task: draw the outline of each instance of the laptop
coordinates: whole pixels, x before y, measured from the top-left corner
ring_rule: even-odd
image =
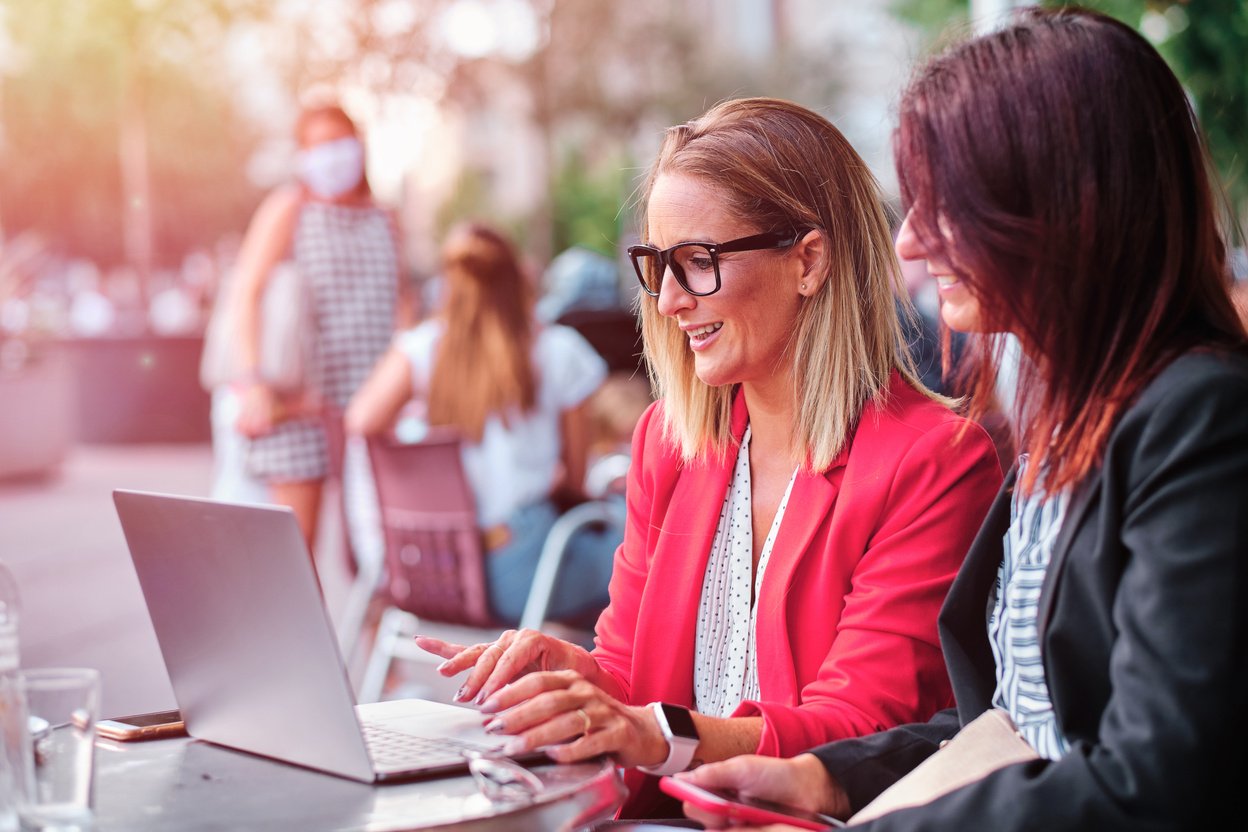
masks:
[[[498,753],[505,739],[484,733],[482,715],[473,709],[414,699],[357,706],[322,597],[312,562],[292,510],[282,507],[239,504],[116,489],[114,500],[179,708],[192,738],[363,782],[386,782],[467,772],[469,752]],[[534,753],[521,762],[547,758]]]

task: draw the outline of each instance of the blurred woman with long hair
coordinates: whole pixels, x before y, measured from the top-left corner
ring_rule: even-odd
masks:
[[[541,548],[558,514],[552,497],[557,490],[575,496],[584,481],[587,439],[584,401],[601,385],[607,365],[578,333],[567,327],[536,323],[533,287],[509,241],[488,226],[467,223],[450,231],[442,251],[444,299],[437,316],[402,334],[347,409],[347,432],[366,435],[389,430],[405,403],[414,398],[424,405],[428,425],[453,427],[463,436],[463,464],[475,497],[478,519],[487,549],[487,571],[491,608],[502,621],[519,621]],[[605,604],[612,552],[618,540],[587,530],[573,537],[549,610],[553,618],[577,620],[595,615]]]

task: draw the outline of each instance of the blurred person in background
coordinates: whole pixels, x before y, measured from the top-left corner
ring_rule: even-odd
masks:
[[[510,735],[509,754],[540,747],[564,763],[609,753],[630,770],[625,818],[663,814],[652,776],[749,752],[786,756],[828,739],[869,733],[937,712],[951,700],[936,629],[936,613],[1002,477],[993,448],[984,431],[958,417],[918,382],[903,343],[895,299],[904,292],[877,184],[856,152],[829,121],[799,105],[767,98],[722,103],[694,121],[670,128],[646,183],[642,243],[628,249],[643,291],[640,307],[644,346],[660,401],[647,410],[636,430],[627,489],[628,523],[614,566],[610,605],[598,621],[594,652],[536,631],[506,632],[495,642],[466,648],[423,637],[417,644],[444,657],[443,675],[471,670],[458,698],[482,701],[490,732]]]
[[[350,435],[375,435],[391,430],[400,411],[413,397],[423,406],[427,425],[454,427],[463,438],[462,454],[487,552],[488,591],[492,609],[499,619],[513,623],[520,619],[545,538],[558,515],[555,500],[574,502],[582,498],[589,435],[585,402],[602,385],[607,365],[572,328],[535,321],[532,280],[524,273],[513,245],[496,230],[480,224],[465,224],[450,231],[442,250],[443,299],[435,316],[401,335],[347,408],[346,426]],[[573,537],[550,603],[549,617],[572,622],[592,621],[605,605],[613,552],[619,536],[586,529]]]
[[[237,267],[236,314],[239,377],[235,383],[240,397],[237,429],[250,440],[246,460],[247,474],[267,484],[273,501],[293,508],[310,549],[315,539],[323,484],[331,468],[329,431],[338,430],[343,410],[388,346],[396,321],[400,264],[397,228],[392,214],[375,203],[365,173],[365,150],[354,122],[339,106],[329,104],[303,109],[296,124],[298,183],[276,189],[260,206],[247,231]],[[266,323],[261,311],[266,287],[279,263],[290,259],[309,305],[310,347],[302,390],[278,392],[260,373],[260,347]]]
[[[744,758],[690,772],[688,780],[843,817],[857,811],[925,760],[953,780],[967,763],[942,763],[939,749],[968,723],[995,709],[1007,715],[1036,758],[1003,766],[922,805],[900,809],[853,827],[864,830],[1169,830],[1218,828],[1241,812],[1239,762],[1248,719],[1248,572],[1244,567],[1248,506],[1248,336],[1230,301],[1227,246],[1218,221],[1217,192],[1195,114],[1182,86],[1153,46],[1129,27],[1091,11],[1031,9],[997,32],[960,45],[921,68],[902,99],[894,154],[908,215],[896,245],[901,258],[926,261],[939,283],[945,324],[966,333],[979,358],[972,410],[982,409],[995,390],[1001,331],[1016,334],[1024,355],[1015,403],[1022,450],[940,612],[940,629],[957,704],[926,722],[823,746],[787,761]],[[690,814],[718,828],[728,823],[687,806]]]
[[[543,293],[536,303],[535,314],[538,320],[545,322],[556,322],[569,312],[581,310],[614,310],[622,308],[618,282],[619,276],[616,263],[600,253],[575,245],[554,257],[543,274]]]

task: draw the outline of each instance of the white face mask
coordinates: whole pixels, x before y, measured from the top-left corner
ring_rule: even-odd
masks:
[[[314,194],[323,199],[333,199],[343,196],[357,187],[363,178],[364,170],[364,155],[361,143],[355,137],[347,137],[323,143],[299,152],[296,158],[296,169],[299,177]]]

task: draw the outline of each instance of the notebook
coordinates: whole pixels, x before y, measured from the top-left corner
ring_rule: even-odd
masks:
[[[942,744],[939,750],[883,792],[849,819],[848,825],[852,826],[872,820],[895,810],[923,805],[956,789],[976,781],[1004,766],[1040,758],[1022,736],[1007,713],[1001,709],[991,708],[967,724],[951,739]]]
[[[292,511],[283,507],[237,504],[116,489],[114,500],[179,708],[192,738],[363,782],[381,782],[467,772],[466,752],[498,753],[505,739],[484,733],[482,716],[473,709],[412,699],[357,706],[322,597],[312,561]],[[545,759],[544,755],[531,754],[526,761]]]

